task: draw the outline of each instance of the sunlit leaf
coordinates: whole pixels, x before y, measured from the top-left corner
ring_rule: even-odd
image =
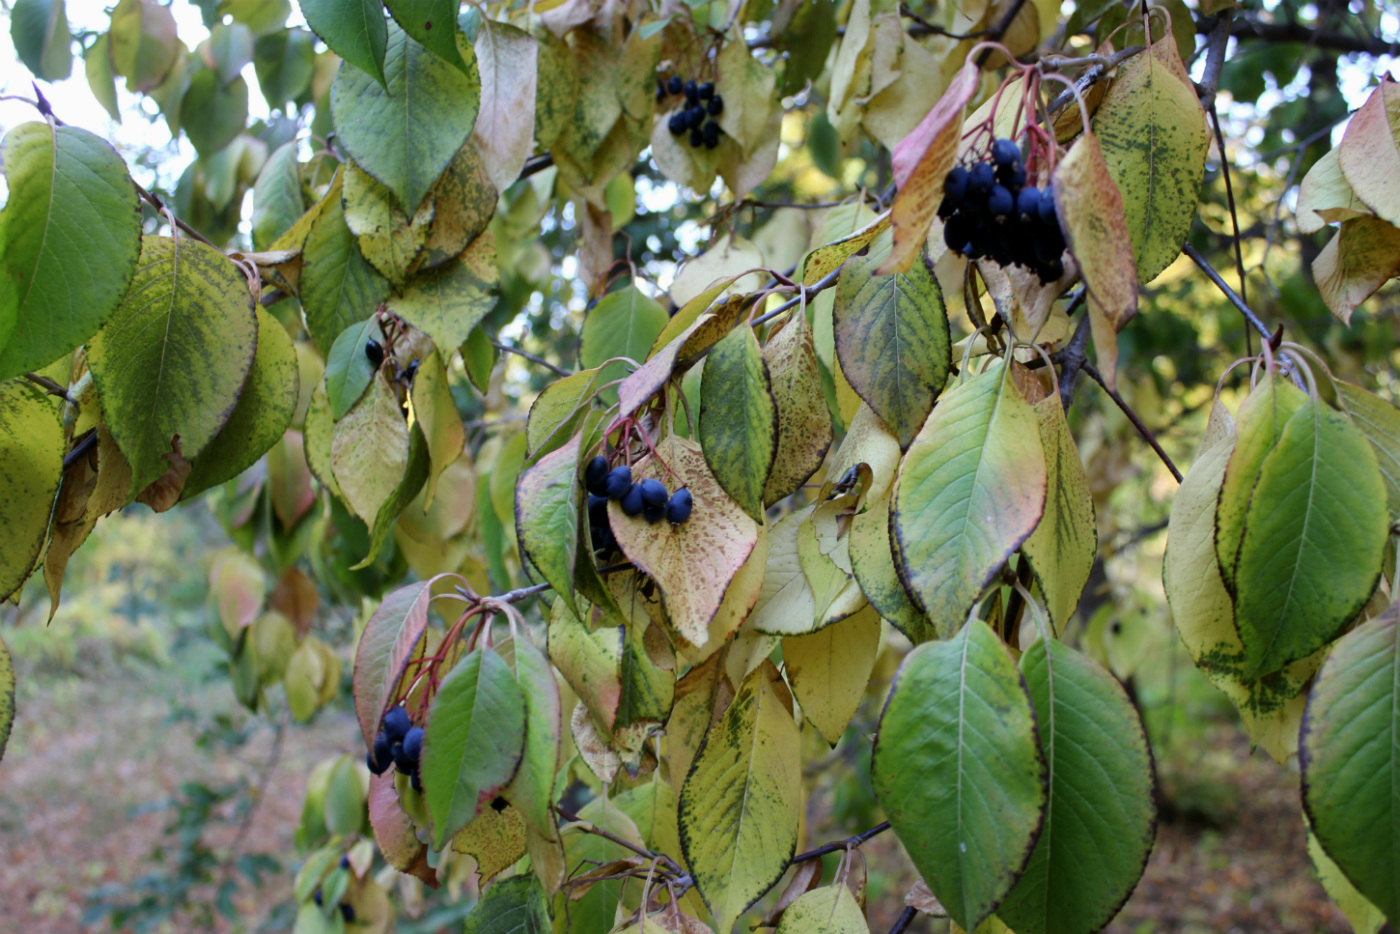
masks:
[[[19,589],[35,567],[48,533],[50,516],[63,474],[65,441],[58,404],[40,388],[23,381],[0,382],[0,492],[0,524],[6,531],[0,538],[0,598],[6,598]]]

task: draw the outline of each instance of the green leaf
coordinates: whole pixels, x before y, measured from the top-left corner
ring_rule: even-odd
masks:
[[[522,759],[526,721],[525,705],[521,690],[507,664],[493,649],[483,648],[466,655],[442,681],[430,709],[426,727],[420,770],[428,810],[432,819],[434,846],[440,849],[509,783]]]
[[[403,410],[387,373],[380,372],[372,381],[370,390],[335,426],[331,449],[331,467],[348,505],[365,522],[372,525],[384,504],[388,502],[406,474],[410,450],[410,429],[403,416]]]
[[[260,90],[267,104],[273,108],[280,108],[300,98],[310,87],[315,68],[315,36],[305,29],[291,28],[260,36],[254,44],[253,60]]]
[[[722,489],[758,522],[763,520],[763,492],[777,449],[778,422],[770,375],[752,328],[741,324],[713,346],[705,361],[699,416],[699,435],[706,459]]]
[[[357,718],[367,748],[371,748],[380,730],[381,721],[403,673],[418,648],[428,624],[428,609],[432,586],[437,578],[405,585],[387,595],[368,620],[357,644],[353,672],[352,691]]]
[[[679,816],[682,851],[702,897],[717,921],[716,930],[730,931],[736,919],[781,879],[795,850],[801,807],[800,730],[793,717],[792,698],[772,662],[765,659],[739,686],[733,701],[710,731],[685,780],[680,796]]]
[[[997,909],[997,916],[1019,934],[1091,934],[1104,928],[1117,914],[1142,875],[1155,838],[1154,767],[1138,712],[1117,679],[1096,663],[1057,641],[1040,639],[1023,654],[1019,665],[1035,706],[1049,778],[1044,827],[1032,857],[1016,885]]]
[[[121,113],[117,100],[114,75],[109,49],[109,35],[101,34],[92,44],[84,54],[85,72],[91,92],[111,118],[117,123],[121,123]]]
[[[1235,587],[1235,574],[1245,517],[1262,465],[1277,444],[1287,421],[1307,400],[1307,396],[1284,377],[1269,374],[1253,389],[1238,410],[1238,436],[1228,462],[1220,489],[1215,521],[1215,545],[1221,577],[1232,594]]]
[[[410,36],[444,61],[470,76],[475,74],[463,60],[458,48],[457,33],[457,17],[460,6],[458,0],[385,0],[385,5],[394,20]]]
[[[0,600],[6,599],[20,588],[35,567],[49,529],[50,516],[62,477],[65,437],[58,406],[42,389],[27,382],[17,380],[0,383],[0,525],[6,532],[0,539]]]
[[[357,770],[357,764],[352,757],[345,755],[338,759],[328,778],[323,806],[323,816],[327,829],[333,834],[354,834],[361,829],[365,816],[366,795]]]
[[[187,460],[197,457],[230,419],[256,355],[258,321],[253,298],[242,273],[227,257],[200,241],[149,236],[144,239],[140,267],[121,306],[89,345],[88,359],[110,431],[132,469],[132,496],[167,470],[166,455],[176,448]]]
[[[10,13],[12,39],[20,61],[39,79],[50,82],[64,80],[70,76],[72,67],[71,34],[68,27],[64,0],[16,0]]]
[[[876,272],[889,257],[893,235],[888,229],[875,240],[867,255],[849,258],[838,280],[834,308],[835,344],[840,367],[852,386],[899,438],[901,447],[907,449],[927,417],[947,381],[951,365],[951,339],[942,294],[930,263],[921,255],[908,272],[882,276]]]
[[[1046,599],[1051,619],[1057,631],[1062,633],[1077,605],[1092,568],[1097,547],[1097,527],[1089,482],[1057,393],[1034,405],[1047,467],[1047,497],[1044,513],[1035,531],[1025,542],[1022,549]]]
[[[1211,136],[1196,92],[1188,80],[1171,35],[1154,42],[1147,53],[1131,57],[1120,68],[1092,120],[1109,172],[1123,196],[1123,205],[1140,281],[1149,282],[1177,258],[1196,213]]]
[[[348,63],[371,76],[382,86],[386,86],[384,67],[388,32],[380,0],[300,0],[300,7],[310,27],[334,52]]]
[[[150,0],[120,0],[111,14],[111,28],[108,34],[112,67],[116,74],[126,79],[128,90],[134,93],[150,92],[165,81],[179,62],[183,47],[178,37],[176,23],[169,6]]]
[[[248,109],[248,86],[240,76],[225,86],[220,80],[218,72],[204,67],[193,74],[180,104],[180,125],[199,154],[206,157],[224,148],[242,132],[247,121]]]
[[[592,607],[582,601],[577,601],[582,613],[575,613],[561,594],[554,602],[548,628],[548,648],[550,658],[601,729],[610,731],[615,723],[621,692],[621,661],[626,629],[619,618],[606,616],[592,627],[583,620],[592,615]]]
[[[15,698],[16,678],[8,650],[2,638],[0,641],[0,760],[3,757],[11,731],[15,715]]]
[[[1334,385],[1341,403],[1354,424],[1369,441],[1375,453],[1386,489],[1387,501],[1392,519],[1400,518],[1400,410],[1372,393],[1346,382],[1335,381]]]
[[[467,375],[473,386],[483,395],[489,391],[491,375],[499,355],[490,337],[481,327],[477,326],[470,331],[461,348],[461,355]]]
[[[832,442],[834,434],[831,415],[822,392],[821,375],[812,332],[804,314],[793,314],[787,321],[778,324],[776,333],[770,335],[763,351],[770,377],[778,424],[775,456],[763,492],[763,503],[768,506],[793,493],[819,469]]]
[[[290,229],[302,215],[304,210],[299,164],[297,160],[297,143],[293,141],[285,144],[272,153],[264,165],[254,185],[254,201],[252,217],[252,235],[255,249],[265,250],[284,233]]]
[[[663,723],[668,719],[673,705],[676,679],[673,664],[670,669],[660,666],[645,646],[646,620],[634,620],[625,630],[619,669],[621,689],[615,725],[620,728],[642,723]]]
[[[512,642],[515,676],[525,702],[526,720],[524,752],[519,770],[503,794],[519,811],[534,830],[552,839],[557,833],[557,822],[551,810],[555,801],[554,788],[561,755],[562,711],[558,685],[548,657],[531,643],[528,636],[521,632]]]
[[[999,363],[983,373],[967,377],[944,397],[925,423],[900,466],[892,497],[891,534],[896,565],[913,601],[941,631],[955,630],[970,612],[981,593],[1009,557],[1035,529],[1043,511],[1046,494],[1046,466],[1034,413],[1011,381],[1009,368]]]
[[[123,161],[109,144],[85,130],[28,122],[6,133],[0,152],[10,196],[0,216],[0,265],[0,380],[39,369],[86,342],[116,310],[134,274],[141,245],[139,202]]]
[[[639,363],[644,361],[648,351],[669,320],[668,314],[659,304],[642,293],[633,284],[601,297],[585,319],[581,335],[580,362],[583,367],[591,369],[601,366],[610,359],[623,356]],[[599,382],[611,382],[621,378],[628,372],[624,363],[614,362],[605,367]],[[616,388],[605,391],[609,401],[616,398]]]
[[[941,635],[929,619],[912,603],[896,571],[891,546],[888,499],[882,499],[851,520],[849,550],[853,571],[862,593],[882,617],[898,629],[916,645],[942,635],[951,635],[951,626]]]
[[[572,582],[578,555],[578,527],[582,486],[578,478],[581,436],[575,435],[569,442],[541,458],[521,474],[516,488],[514,505],[516,529],[522,553],[556,591],[578,612],[574,600]]]
[[[599,880],[568,907],[567,916],[574,930],[579,932],[610,931],[614,925],[618,907],[626,880],[622,879]],[[612,861],[632,857],[633,851],[598,834],[585,832],[578,823],[564,827],[565,864],[574,872],[584,872]],[[616,800],[601,796],[588,803],[577,816],[593,827],[637,846],[644,846],[641,834],[634,821],[619,808]],[[557,934],[564,931],[565,911],[556,908]]]
[[[1346,417],[1316,400],[1309,400],[1290,417],[1276,446],[1263,463],[1246,514],[1235,580],[1235,618],[1244,650],[1244,680],[1252,681],[1321,648],[1361,611],[1377,582],[1389,524],[1384,485],[1371,446]]]
[[[861,904],[847,884],[840,882],[804,893],[787,907],[774,934],[868,934],[869,930]]]
[[[1041,830],[1046,804],[1046,770],[1036,731],[1035,713],[1018,671],[1000,640],[984,621],[973,619],[948,641],[925,643],[915,648],[901,664],[881,718],[871,768],[875,794],[919,873],[954,920],[965,930],[972,930],[993,911],[1011,889],[1030,858]]]
[[[303,251],[304,267],[300,280],[299,296],[303,305],[307,327],[312,339],[323,352],[328,351],[336,337],[348,327],[369,317],[389,294],[389,284],[363,257],[353,234],[346,225],[339,193],[344,173],[341,169],[323,201],[324,206],[307,235]]]
[[[363,256],[396,286],[401,286],[410,269],[423,251],[434,213],[432,201],[428,200],[411,219],[399,209],[393,193],[352,162],[346,164],[343,191],[343,205],[346,224],[356,236]]]
[[[181,495],[182,501],[235,477],[253,464],[276,443],[291,424],[300,388],[299,364],[295,345],[283,325],[267,311],[257,307],[257,342],[254,360],[233,412],[219,432],[193,461]]]
[[[514,876],[496,881],[483,891],[479,900],[464,920],[463,934],[547,934],[551,930],[546,897],[542,887],[533,874]]]
[[[371,526],[370,543],[365,557],[350,570],[357,570],[369,566],[377,557],[400,515],[417,497],[428,480],[431,472],[431,461],[426,440],[422,432],[415,426],[410,432],[407,462],[402,478],[378,511]]]
[[[391,26],[385,58],[385,85],[355,66],[340,68],[332,87],[331,102],[335,128],[343,145],[357,163],[393,191],[405,213],[416,213],[418,206],[470,135],[477,116],[481,86],[473,54],[466,74],[438,58],[397,27]]]
[[[373,339],[382,345],[384,338],[377,316],[370,317],[348,327],[336,338],[327,357],[325,376],[326,393],[331,405],[332,418],[338,421],[357,404],[377,372],[366,351],[367,343]]]
[[[1315,835],[1309,826],[1308,839],[1308,851],[1324,889],[1351,924],[1356,934],[1377,934],[1386,922],[1384,915],[1367,899],[1358,892],[1334,861],[1329,858],[1323,850]]]
[[[401,295],[390,299],[387,308],[430,336],[439,348],[458,347],[496,304],[491,289],[498,277],[494,239],[489,232],[479,237],[460,257],[436,268],[418,274],[409,281]]]
[[[252,60],[253,50],[253,36],[247,26],[238,22],[228,23],[219,22],[213,26],[201,57],[211,61],[210,66],[217,72],[221,84],[226,85],[232,82]]]
[[[1303,803],[1318,841],[1359,891],[1394,923],[1400,922],[1400,732],[1396,728],[1400,697],[1400,628],[1394,606],[1381,616],[1363,624],[1336,643],[1310,692],[1299,745]]]

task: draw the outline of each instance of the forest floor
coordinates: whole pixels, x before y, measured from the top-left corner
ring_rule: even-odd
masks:
[[[241,881],[233,903],[242,922],[238,926],[187,907],[165,924],[152,915],[152,930],[254,931],[266,920],[277,926],[276,905],[290,902],[286,872],[296,861],[291,836],[299,815],[306,771],[319,760],[354,748],[355,725],[348,713],[323,715],[310,726],[289,726],[273,768],[266,770],[276,731],[266,725],[241,738],[235,730],[200,725],[178,713],[195,707],[232,712],[227,682],[171,693],[168,677],[130,672],[96,679],[65,677],[23,689],[14,736],[0,771],[0,912],[29,934],[60,934],[112,930],[109,917],[90,912],[99,900],[135,902],[144,894],[175,892],[188,883],[189,906],[211,903],[219,881],[199,881],[200,853],[182,845],[171,800],[181,797],[183,782],[198,782],[216,792],[245,783],[262,790],[246,831],[237,809],[249,796],[235,794],[212,808],[201,840],[212,864],[228,864],[228,857],[259,853],[277,859],[284,869],[259,887]],[[1109,930],[1115,934],[1234,934],[1312,934],[1350,931],[1349,925],[1325,895],[1308,858],[1295,773],[1254,752],[1237,726],[1217,724],[1194,754],[1177,754],[1160,763],[1162,790],[1176,813],[1162,821],[1144,879]],[[887,930],[900,906],[895,896],[904,880],[886,878],[869,909],[872,932]],[[869,865],[897,865],[897,842],[889,835],[866,845]],[[814,841],[843,834],[813,826],[808,837]],[[910,930],[937,930],[927,918]]]

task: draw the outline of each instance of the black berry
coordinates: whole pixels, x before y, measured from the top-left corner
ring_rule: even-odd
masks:
[[[656,479],[648,478],[640,481],[637,486],[640,490],[645,506],[664,506],[668,498],[668,493],[664,484]]]
[[[595,532],[607,527],[607,506],[608,500],[606,496],[602,496],[590,494],[588,498],[588,512],[591,525]]]
[[[1020,150],[1011,139],[998,139],[993,142],[991,149],[992,162],[998,166],[1011,166],[1020,162]]]
[[[665,516],[671,523],[680,524],[686,522],[690,517],[693,507],[693,498],[691,492],[686,489],[681,489],[672,494],[666,506]]]
[[[684,83],[679,75],[672,75],[667,84],[667,89],[669,93],[673,95],[681,93],[684,87]]]
[[[1040,189],[1032,187],[1023,187],[1016,197],[1016,212],[1022,221],[1037,221],[1041,195]]]
[[[698,106],[687,109],[687,127],[693,130],[700,128],[704,122],[705,118],[705,112],[703,107]]]
[[[348,854],[342,854],[339,863],[339,867],[343,869],[350,869],[350,862]]]
[[[994,185],[987,201],[988,207],[993,215],[1000,218],[1011,214],[1015,207],[1015,201],[1010,192],[1004,185]]]
[[[409,362],[403,373],[403,377],[407,382],[411,383],[415,377],[420,365],[420,361],[415,358]]]
[[[1038,212],[1038,217],[1041,223],[1047,226],[1058,226],[1056,206],[1054,198],[1054,191],[1052,186],[1047,186],[1042,192]]]
[[[313,895],[313,901],[317,906],[321,906],[323,903],[323,898],[322,891],[318,888]]]
[[[630,466],[622,465],[613,469],[607,476],[604,487],[604,494],[611,500],[621,500],[631,488],[632,484]]]
[[[719,143],[721,133],[721,129],[718,123],[712,120],[703,126],[702,131],[705,147],[711,149],[715,148]]]
[[[423,788],[418,772],[413,772],[410,777],[410,785],[415,792],[422,792]]]
[[[717,116],[723,113],[724,107],[722,95],[716,94],[709,100],[707,107],[708,113],[713,116]]]
[[[692,80],[685,83],[683,89],[686,99],[692,103],[696,102],[699,98],[698,87],[696,83]]]
[[[685,132],[688,126],[688,111],[677,111],[668,119],[668,130],[673,136],[678,136]]]
[[[584,484],[589,493],[601,497],[604,493],[606,480],[609,472],[608,462],[605,456],[599,455],[591,460],[584,471]]]
[[[382,364],[384,357],[384,351],[382,346],[377,340],[369,339],[365,346],[365,352],[366,356],[373,368],[377,370]]]
[[[401,741],[412,725],[408,713],[401,704],[392,708],[385,714],[383,724],[384,735],[391,746]]]
[[[621,507],[626,516],[636,516],[642,513],[645,506],[641,485],[633,485],[621,501]]]
[[[339,906],[340,912],[345,922],[350,923],[354,921],[356,916],[354,908],[348,903],[342,902]]]
[[[965,167],[957,166],[950,171],[945,178],[944,195],[956,205],[961,203],[967,194],[969,179],[969,172]]]
[[[404,756],[416,763],[420,760],[424,735],[423,728],[414,726],[406,734],[403,741],[403,752]]]
[[[969,172],[968,191],[970,195],[984,197],[989,194],[995,182],[995,171],[989,163],[978,163]]]
[[[698,95],[701,100],[709,100],[715,96],[715,86],[713,82],[706,82],[698,86]]]
[[[376,775],[382,775],[393,762],[389,739],[381,732],[376,738],[372,750],[367,753],[367,764],[371,772]]]
[[[691,146],[697,148],[704,145],[704,134],[701,129],[697,128],[690,131],[689,140]]]

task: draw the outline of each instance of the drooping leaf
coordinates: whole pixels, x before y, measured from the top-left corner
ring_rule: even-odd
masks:
[[[398,683],[423,638],[428,622],[427,612],[434,579],[409,584],[390,593],[376,609],[367,622],[357,645],[353,674],[353,695],[357,717],[367,748],[371,748],[380,730],[380,722]]]
[[[254,186],[254,203],[252,219],[252,231],[254,246],[259,249],[265,249],[294,225],[304,210],[300,173],[295,142],[289,142],[280,147],[269,156]]]
[[[420,273],[411,279],[402,294],[388,301],[389,309],[432,337],[434,344],[441,348],[458,347],[495,305],[495,297],[490,290],[497,280],[495,241],[489,232],[477,238],[460,257],[436,268]]]
[[[1313,262],[1313,274],[1320,294],[1331,312],[1345,325],[1350,326],[1352,314],[1357,307],[1400,271],[1400,230],[1387,221],[1371,217],[1360,217],[1342,221],[1341,228]]]
[[[380,507],[370,527],[370,542],[364,558],[356,565],[352,566],[351,570],[357,570],[373,563],[402,513],[418,496],[427,482],[431,472],[431,462],[427,444],[423,432],[415,425],[410,432],[407,462],[401,480]]]
[[[84,54],[85,73],[93,95],[115,122],[121,123],[121,113],[117,100],[114,75],[111,57],[109,53],[109,35],[103,34],[96,39]]]
[[[561,596],[555,600],[549,623],[548,647],[550,659],[588,710],[597,725],[605,730],[612,730],[621,696],[621,663],[625,634],[621,619],[607,615],[592,627],[570,608],[568,602]],[[578,601],[586,616],[591,615],[589,604]]]
[[[548,906],[543,888],[533,875],[520,875],[496,881],[483,891],[480,899],[464,920],[463,934],[548,934],[550,928]]]
[[[319,212],[306,235],[303,253],[305,267],[301,275],[299,292],[309,333],[319,349],[328,354],[335,339],[348,327],[369,317],[389,294],[389,284],[363,257],[355,237],[346,224],[340,196],[344,171],[340,170],[321,204],[310,210]]]
[[[427,807],[432,820],[434,845],[440,849],[508,784],[519,766],[523,753],[526,718],[524,698],[511,670],[495,651],[486,647],[467,654],[442,681],[428,714],[420,768]]]
[[[876,796],[919,873],[954,920],[965,930],[972,930],[996,909],[1026,867],[1040,834],[1046,806],[1046,773],[1031,700],[1003,644],[984,621],[973,619],[948,641],[929,642],[916,647],[901,664],[881,718],[870,770]]]
[[[458,48],[457,33],[459,5],[452,0],[386,0],[385,6],[395,21],[410,36],[444,61],[468,74],[468,65],[463,60]]]
[[[812,331],[804,314],[796,314],[777,326],[776,333],[770,335],[763,351],[771,382],[773,399],[777,410],[778,432],[773,464],[763,490],[763,504],[767,506],[793,493],[819,469],[832,442],[834,433],[831,416],[822,393],[820,365],[816,355]]]
[[[427,50],[396,25],[390,25],[384,63],[385,85],[355,66],[341,68],[331,90],[331,103],[337,134],[355,162],[394,192],[404,213],[415,213],[425,196],[469,136],[477,116],[481,87],[473,54],[464,73]]]
[[[777,411],[772,392],[771,377],[752,328],[740,326],[715,344],[705,360],[699,415],[699,435],[705,458],[721,488],[755,520],[763,519],[763,491],[774,461],[778,429]]]
[[[330,402],[332,419],[338,421],[358,403],[378,371],[365,351],[370,340],[383,344],[384,338],[377,316],[373,315],[344,329],[335,339],[326,358],[325,391]]]
[[[808,635],[785,637],[781,643],[788,680],[806,718],[812,722],[830,745],[835,746],[856,712],[869,680],[880,645],[880,614],[872,607],[868,606],[853,615]]]
[[[23,381],[0,382],[0,492],[0,525],[6,532],[0,539],[0,599],[5,599],[18,590],[34,569],[49,530],[50,516],[63,474],[65,439],[58,405],[38,387]]]
[[[582,486],[578,478],[581,436],[575,435],[569,442],[541,458],[521,474],[515,492],[515,523],[522,553],[554,589],[575,609],[572,583],[578,555],[578,530]]]
[[[786,908],[776,930],[776,934],[868,934],[869,930],[863,909],[849,885],[838,883],[814,889],[802,895]]]
[[[181,495],[183,500],[233,478],[253,464],[281,438],[290,425],[298,399],[299,377],[297,353],[290,336],[278,320],[265,310],[257,308],[257,345],[254,359],[234,410],[218,433],[193,461]]]
[[[446,368],[439,352],[434,350],[421,360],[412,384],[411,399],[417,423],[425,438],[431,463],[431,472],[428,478],[424,503],[426,509],[434,503],[439,479],[444,471],[463,454],[466,439],[465,429],[453,398]]]
[[[627,879],[608,879],[595,882],[581,898],[569,905],[567,917],[580,931],[609,930],[615,923],[617,910]],[[566,864],[571,871],[587,871],[587,867],[600,866],[635,855],[633,851],[600,835],[586,832],[580,824],[571,824],[564,828]],[[631,818],[618,807],[615,801],[605,795],[588,802],[578,816],[592,827],[637,846],[644,846],[640,832]],[[557,932],[563,930],[565,912],[556,908]]]
[[[1238,437],[1230,454],[1218,497],[1218,506],[1215,512],[1215,546],[1221,576],[1227,588],[1233,593],[1240,545],[1244,532],[1245,517],[1263,464],[1278,442],[1289,418],[1308,401],[1306,395],[1281,376],[1269,375],[1259,383],[1241,405],[1238,412]]]
[[[243,130],[247,121],[249,89],[245,80],[240,76],[227,85],[223,83],[218,72],[213,69],[201,68],[192,75],[180,103],[180,124],[190,142],[202,157],[207,158],[232,142]]]
[[[596,368],[615,357],[626,357],[638,362],[644,361],[650,348],[669,320],[666,310],[632,285],[603,296],[589,312],[583,323],[579,355],[580,363],[587,368]],[[618,362],[606,366],[599,382],[610,382],[626,375],[625,365]]]
[[[1377,934],[1386,922],[1385,917],[1377,907],[1357,891],[1355,887],[1336,864],[1325,852],[1309,826],[1308,839],[1308,852],[1325,891],[1350,922],[1356,934]]]
[[[1062,631],[1077,605],[1092,568],[1097,547],[1097,527],[1089,482],[1058,396],[1053,394],[1034,406],[1047,467],[1047,495],[1044,513],[1035,531],[1024,543],[1023,549],[1047,602],[1047,608],[1057,631]]]
[[[1041,639],[1023,653],[1019,666],[1035,705],[1041,744],[1049,775],[1044,827],[1030,860],[1015,887],[997,909],[997,916],[1020,934],[1056,931],[1066,934],[1090,934],[1103,928],[1118,912],[1139,881],[1152,848],[1155,833],[1154,772],[1146,737],[1135,707],[1118,681],[1105,669],[1055,639]]]
[[[417,839],[413,822],[401,804],[395,788],[394,771],[378,776],[371,776],[367,802],[368,816],[377,847],[388,863],[400,871],[416,876],[433,888],[438,885],[436,872],[427,865],[426,847]]]
[[[410,456],[410,430],[389,377],[381,371],[372,381],[368,393],[335,426],[331,449],[331,468],[349,506],[367,524],[372,525],[405,476]]]
[[[495,211],[497,200],[497,193],[475,142],[470,140],[453,158],[433,189],[433,218],[419,263],[420,270],[436,268],[456,258],[485,231]]]
[[[890,538],[889,499],[885,497],[851,520],[849,551],[854,575],[863,594],[880,615],[903,633],[916,645],[940,635],[931,622],[912,602],[896,572]],[[953,629],[950,624],[941,635],[950,635]]]
[[[254,43],[253,60],[261,93],[271,107],[280,107],[301,97],[310,86],[316,65],[315,37],[308,29],[290,28],[259,36]]]
[[[2,759],[9,739],[15,715],[15,690],[16,684],[14,671],[8,648],[0,638],[0,759]]]
[[[955,630],[969,613],[979,595],[1014,550],[1033,532],[1043,512],[1046,494],[1045,459],[1033,411],[1013,384],[1009,368],[998,364],[982,374],[967,377],[944,396],[915,439],[900,468],[892,496],[890,529],[896,565],[911,597],[938,629]]]
[[[343,205],[346,224],[357,237],[361,253],[373,267],[397,286],[401,286],[424,249],[434,211],[433,201],[426,200],[416,213],[410,217],[400,210],[390,190],[352,162],[346,164],[343,188]]]
[[[894,246],[885,266],[879,271],[884,274],[906,271],[913,265],[925,241],[943,195],[944,179],[956,159],[965,109],[979,87],[979,70],[972,62],[968,62],[955,75],[935,106],[913,131],[895,148],[891,162],[898,191],[891,212],[894,235]]]
[[[1084,280],[1098,366],[1105,383],[1112,388],[1116,384],[1117,336],[1137,312],[1138,276],[1121,193],[1111,174],[1096,137],[1091,133],[1080,136],[1056,169],[1053,180],[1059,224]]]
[[[1299,187],[1297,206],[1295,210],[1300,233],[1314,233],[1322,229],[1330,222],[1339,222],[1359,217],[1372,216],[1372,212],[1358,197],[1345,177],[1340,162],[1340,148],[1329,149],[1309,170]]]
[[[7,132],[0,150],[9,196],[0,217],[0,380],[41,368],[89,339],[115,312],[135,272],[141,244],[139,204],[124,163],[110,145],[83,129],[27,122]]]
[[[112,67],[118,76],[125,77],[128,89],[134,93],[147,93],[161,85],[179,61],[183,47],[177,35],[176,21],[169,6],[150,0],[120,0],[111,14],[111,28],[108,34]]]
[[[1374,394],[1350,383],[1337,380],[1334,384],[1341,403],[1353,422],[1370,443],[1375,453],[1387,493],[1387,499],[1392,517],[1400,516],[1400,410]]]
[[[908,447],[927,417],[946,382],[951,365],[951,342],[942,293],[927,259],[916,260],[904,274],[880,275],[877,271],[890,255],[892,235],[887,232],[876,239],[867,256],[850,258],[842,269],[834,304],[835,348],[842,370],[853,387],[899,438],[902,449]]]
[[[10,12],[11,37],[20,60],[38,79],[50,82],[60,81],[70,76],[72,66],[71,35],[67,20],[64,0],[16,0]]]
[[[1179,75],[1184,74],[1173,37],[1169,35],[1152,44],[1148,52],[1129,58],[1118,71],[1092,121],[1107,167],[1123,199],[1123,208],[1140,281],[1149,282],[1176,259],[1195,215],[1211,136],[1195,89]]]
[[[655,445],[657,453],[671,468],[664,471],[653,456],[634,465],[634,481],[652,477],[668,484],[668,489],[683,487],[691,491],[694,509],[689,520],[680,526],[667,522],[649,524],[640,517],[626,517],[617,502],[609,502],[609,519],[623,553],[661,588],[662,599],[673,628],[692,644],[701,645],[707,641],[709,624],[719,610],[729,584],[755,547],[759,526],[722,490],[707,464],[702,449],[692,442],[672,436]]]
[[[387,25],[380,0],[301,0],[300,6],[309,26],[342,59],[371,76],[382,86],[386,85],[384,65],[388,38]]]
[[[165,458],[175,446],[186,460],[197,456],[229,420],[255,358],[258,321],[245,278],[226,256],[198,241],[150,236],[143,241],[141,265],[121,306],[89,345],[89,362],[111,432],[132,470],[133,494],[161,475],[168,467]]]
[[[1365,102],[1351,119],[1338,149],[1341,168],[1346,180],[1362,202],[1380,218],[1392,224],[1400,223],[1400,196],[1394,189],[1392,180],[1400,170],[1400,90],[1392,81],[1383,81],[1370,92]]]
[[[780,880],[795,850],[801,802],[800,730],[794,720],[790,696],[774,664],[766,660],[740,683],[732,703],[709,732],[681,790],[679,812],[682,851],[700,892],[722,931],[731,929],[737,917]]]
[[[473,130],[480,145],[486,171],[495,187],[503,191],[516,180],[525,160],[530,154],[534,140],[538,42],[533,36],[510,24],[485,18],[475,38],[474,46],[481,79],[481,111]]]
[[[1400,733],[1396,727],[1396,711],[1400,704],[1400,631],[1394,606],[1380,617],[1364,623],[1337,643],[1325,662],[1310,693],[1299,745],[1303,803],[1313,830],[1326,853],[1341,868],[1353,885],[1394,923],[1400,919],[1400,825]]]
[[[1276,446],[1263,463],[1246,514],[1235,579],[1235,618],[1244,648],[1244,679],[1249,682],[1314,652],[1332,639],[1361,610],[1376,585],[1388,532],[1388,511],[1379,507],[1385,500],[1384,485],[1371,447],[1349,419],[1322,403],[1310,399],[1290,417]]]
[[[551,810],[555,802],[554,788],[561,752],[562,713],[559,689],[548,658],[522,633],[513,640],[512,660],[516,679],[521,689],[526,711],[525,743],[520,768],[503,794],[521,813],[527,823],[537,832],[551,838],[557,837],[557,824]]]

